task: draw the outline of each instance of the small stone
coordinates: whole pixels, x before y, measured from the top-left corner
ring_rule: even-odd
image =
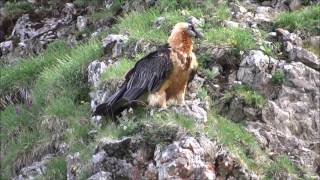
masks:
[[[225,19],[224,24],[226,27],[237,28],[240,26],[239,23],[232,21],[226,20]]]
[[[191,24],[195,27],[202,27],[204,24],[205,23],[203,18],[201,18],[199,19],[193,16],[190,16],[186,18],[186,22],[187,22]]]
[[[112,174],[109,172],[101,171],[99,172],[98,172],[87,179],[88,180],[112,180],[113,178],[112,179]]]
[[[297,10],[302,8],[302,4],[301,0],[291,0],[290,4],[289,5],[290,10],[293,11]]]
[[[166,20],[165,17],[160,17],[156,18],[156,20],[154,22],[154,26],[156,29],[160,29],[163,24],[165,21]]]
[[[289,58],[291,61],[295,61],[299,62],[299,61],[312,68],[319,71],[320,69],[320,61],[317,57],[316,55],[309,51],[303,48],[299,47],[294,47],[290,50],[289,54]]]
[[[0,45],[0,56],[2,55],[6,55],[12,51],[13,49],[13,42],[11,41],[4,41],[6,42],[1,42]]]
[[[76,22],[77,28],[80,32],[81,32],[85,30],[87,26],[88,21],[86,17],[82,16],[78,16],[77,19],[77,24]]]

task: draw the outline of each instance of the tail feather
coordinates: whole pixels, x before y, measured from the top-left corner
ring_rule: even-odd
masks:
[[[144,88],[137,88],[127,89],[125,85],[123,85],[119,90],[107,99],[106,103],[105,103],[98,105],[93,115],[101,115],[113,117],[118,115],[124,110],[129,107],[133,105],[136,99],[140,97],[144,92]]]

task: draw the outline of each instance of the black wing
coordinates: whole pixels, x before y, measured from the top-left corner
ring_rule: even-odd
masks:
[[[98,106],[94,114],[97,115],[117,115],[126,108],[132,105],[132,103],[142,95],[147,92],[152,92],[157,90],[166,79],[172,70],[173,68],[172,60],[170,58],[171,49],[166,45],[151,53],[146,56],[137,62],[133,68],[127,73],[125,77],[125,81],[117,92],[110,97],[108,99],[106,102]]]

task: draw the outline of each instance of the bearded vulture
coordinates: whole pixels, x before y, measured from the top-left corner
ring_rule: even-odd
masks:
[[[196,72],[198,65],[195,54],[193,52],[193,46],[192,37],[202,37],[202,33],[194,27],[193,23],[181,22],[175,25],[168,40],[168,44],[164,45],[153,52],[152,52],[138,61],[132,69],[127,72],[124,83],[120,86],[119,90],[109,97],[105,103],[99,105],[96,109],[93,115],[107,115],[113,117],[120,114],[125,109],[137,103],[137,102],[146,101],[151,106],[159,107],[163,109],[167,107],[167,103],[171,102],[177,104],[185,104],[185,95],[187,84],[192,79]]]

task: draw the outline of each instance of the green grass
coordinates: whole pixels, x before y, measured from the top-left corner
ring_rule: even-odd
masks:
[[[220,73],[218,72],[213,70],[207,69],[202,68],[201,70],[200,68],[200,72],[205,76],[203,77],[207,80],[212,80]]]
[[[67,164],[64,158],[62,157],[54,157],[47,165],[47,171],[45,171],[45,174],[39,179],[67,179]]]
[[[298,169],[289,158],[285,155],[281,155],[277,156],[275,160],[271,160],[265,150],[262,150],[255,137],[251,133],[247,132],[245,128],[240,124],[227,119],[217,114],[212,110],[209,114],[208,121],[204,130],[210,138],[217,139],[219,143],[228,148],[229,151],[237,158],[239,163],[250,170],[261,176],[265,179],[273,179],[278,177],[282,173],[288,173],[292,175],[296,178],[299,177],[299,173]]]
[[[65,140],[70,146],[70,152],[77,151],[85,146],[89,141],[88,132],[91,127],[89,121],[89,104],[86,102],[89,90],[86,80],[85,70],[88,63],[93,60],[101,56],[102,52],[100,44],[96,39],[89,42],[78,46],[70,51],[68,54],[60,55],[53,60],[57,61],[50,67],[43,68],[42,72],[38,72],[38,77],[34,77],[35,82],[32,88],[33,96],[33,101],[32,105],[19,107],[21,112],[17,114],[14,106],[7,107],[1,114],[1,125],[2,129],[6,128],[5,134],[1,134],[1,145],[7,148],[2,148],[2,154],[6,154],[5,159],[1,159],[1,164],[4,164],[4,177],[10,177],[9,172],[11,165],[17,161],[21,157],[19,154],[24,153],[27,147],[29,149],[36,146],[39,142],[57,133],[65,136]],[[68,131],[64,133],[65,127],[61,128],[63,122],[67,123]],[[15,73],[20,74],[19,69]]]
[[[110,8],[106,8],[104,7],[100,9],[95,10],[93,13],[88,16],[91,21],[94,22],[98,21],[107,17],[112,16],[120,9],[122,4],[122,0],[114,0],[111,7]],[[84,6],[83,4],[91,3],[91,1],[79,0],[75,0],[80,4],[77,6]]]
[[[124,16],[124,18],[120,19],[120,23],[116,27],[120,32],[129,34],[131,39],[143,39],[161,43],[165,43],[167,40],[174,25],[179,22],[184,21],[185,17],[178,11],[162,12],[157,9],[150,9],[142,12],[132,12]],[[160,29],[156,29],[153,25],[156,19],[161,16],[165,18],[165,20]],[[191,15],[196,12],[189,12]]]
[[[115,63],[107,67],[107,69],[102,73],[101,78],[104,81],[111,79],[121,78],[124,79],[124,76],[127,72],[130,69],[134,66],[135,62],[135,61],[130,60],[126,58],[123,58],[121,59]]]
[[[227,101],[231,100],[233,97],[238,96],[242,98],[247,105],[256,107],[261,108],[265,105],[266,101],[266,98],[246,85],[237,85],[234,87],[229,91],[225,92],[223,99]]]
[[[73,51],[77,51],[77,49],[72,49],[74,50],[69,51],[65,42],[63,41],[57,41],[48,45],[47,50],[40,55],[21,60],[21,62],[13,66],[1,67],[0,69],[1,73],[0,82],[0,95],[3,95],[19,87],[31,87],[34,83],[34,81],[37,77],[44,69],[46,67],[50,67],[58,61],[58,59],[62,58],[67,55]]]
[[[246,131],[241,124],[235,123],[223,117],[218,115],[213,111],[208,114],[208,121],[204,130],[210,138],[217,139],[219,143],[227,147],[243,166],[253,171],[258,174],[263,174],[265,168],[270,162],[266,154],[262,151],[253,135]]]
[[[281,156],[277,156],[276,158],[270,165],[266,170],[266,174],[265,179],[275,179],[273,178],[281,177],[282,174],[286,174],[295,175],[296,179],[297,178],[298,170],[297,168],[289,158],[285,155],[279,155]]]
[[[4,9],[6,13],[9,18],[16,18],[22,15],[23,14],[31,12],[33,9],[33,7],[31,3],[30,3],[26,0],[22,1],[15,1],[13,2],[9,1],[4,4]]]
[[[206,32],[205,33],[205,38],[208,43],[212,43],[217,45],[221,45],[234,47],[240,50],[244,50],[251,49],[255,47],[255,41],[253,36],[250,30],[237,28],[231,28],[217,27],[219,28],[214,28],[210,29]]]
[[[314,5],[316,6],[307,7],[301,10],[292,12],[284,12],[278,15],[275,20],[276,22],[276,26],[290,30],[290,31],[301,30],[317,34],[319,35],[319,25],[320,9],[320,5]]]
[[[285,75],[283,71],[284,70],[279,69],[281,70],[277,70],[272,74],[271,83],[275,85],[281,85],[284,81]]]

